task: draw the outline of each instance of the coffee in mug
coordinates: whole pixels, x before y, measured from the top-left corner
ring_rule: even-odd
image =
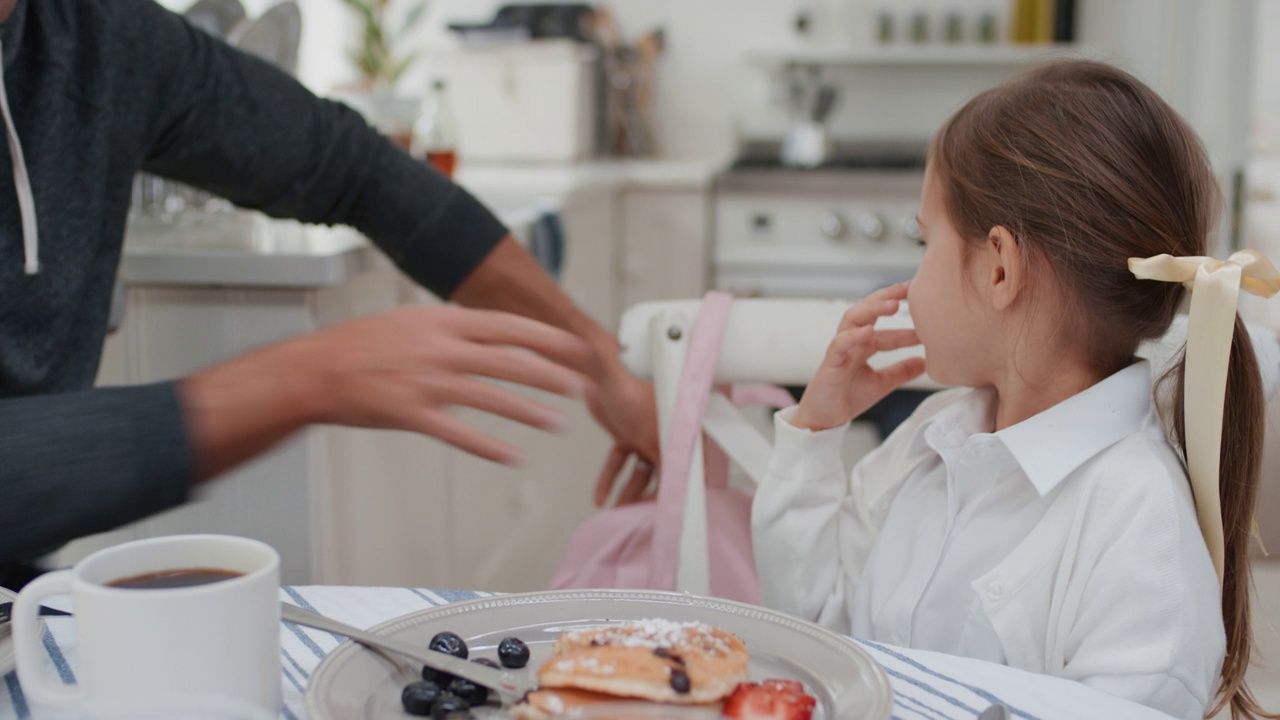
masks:
[[[281,706],[279,556],[269,545],[245,538],[215,535],[185,535],[138,540],[102,550],[83,559],[72,568],[43,575],[22,589],[15,603],[12,621],[17,670],[26,697],[36,705],[77,708],[91,714],[124,713],[133,717],[156,716],[143,708],[153,708],[163,716],[190,716],[174,708],[208,709],[235,706],[251,710],[230,717],[277,717]],[[77,685],[65,685],[47,671],[37,611],[45,596],[70,592],[74,602],[75,644]]]
[[[123,578],[107,583],[107,586],[132,589],[160,589],[201,585],[213,583],[244,575],[240,572],[211,568],[184,568],[154,572]]]

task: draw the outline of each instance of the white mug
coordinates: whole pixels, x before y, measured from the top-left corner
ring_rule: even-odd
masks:
[[[140,540],[101,550],[83,559],[72,568],[41,576],[18,593],[12,619],[16,666],[24,694],[38,705],[110,714],[121,708],[152,706],[235,706],[249,709],[233,717],[277,717],[282,703],[279,584],[279,555],[267,544],[245,538],[215,535],[185,535]],[[64,685],[47,672],[37,611],[44,597],[70,592],[74,602],[78,685]],[[242,574],[207,584],[154,589],[112,587],[110,583],[151,573],[196,568],[220,569]]]

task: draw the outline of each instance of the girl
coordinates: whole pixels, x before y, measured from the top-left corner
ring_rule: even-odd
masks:
[[[943,126],[931,144],[919,218],[927,250],[912,283],[880,290],[849,311],[799,406],[778,413],[774,459],[752,507],[755,547],[766,603],[866,639],[978,658],[1075,680],[1190,720],[1229,705],[1234,717],[1266,717],[1243,682],[1250,655],[1248,546],[1262,450],[1263,407],[1259,371],[1246,333],[1237,318],[1230,356],[1220,456],[1221,512],[1208,511],[1203,537],[1195,506],[1216,507],[1218,483],[1193,495],[1183,463],[1182,364],[1172,373],[1177,396],[1166,402],[1174,445],[1153,406],[1151,368],[1134,357],[1138,342],[1163,336],[1186,293],[1179,283],[1137,279],[1128,260],[1168,254],[1201,264],[1220,199],[1205,152],[1183,120],[1151,90],[1119,69],[1077,60],[1044,66],[974,98]],[[892,389],[927,370],[937,382],[964,388],[934,395],[847,476],[838,453],[847,423]],[[920,344],[927,355],[877,372],[866,365],[871,353]],[[915,331],[874,331],[876,318],[892,314],[907,299]],[[1226,538],[1215,573],[1214,538]]]

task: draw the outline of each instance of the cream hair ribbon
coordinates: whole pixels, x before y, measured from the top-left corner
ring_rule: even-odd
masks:
[[[1267,299],[1280,292],[1280,272],[1261,254],[1251,249],[1233,253],[1226,261],[1201,256],[1177,257],[1164,254],[1148,258],[1129,258],[1128,267],[1137,278],[1182,283],[1192,290],[1186,347],[1184,405],[1187,465],[1199,522],[1221,585],[1224,577],[1224,541],[1219,492],[1219,466],[1227,375],[1240,288]]]

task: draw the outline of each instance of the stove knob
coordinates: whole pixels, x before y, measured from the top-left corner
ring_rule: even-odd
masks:
[[[924,239],[918,223],[915,217],[908,217],[903,224],[903,231],[906,237],[913,242],[918,243]]]
[[[879,240],[884,237],[885,229],[884,223],[880,216],[875,213],[865,213],[859,220],[859,227],[862,233],[867,239],[874,240]]]
[[[827,212],[820,217],[819,226],[822,233],[827,237],[833,240],[837,240],[842,239],[845,234],[845,221],[837,212]]]

